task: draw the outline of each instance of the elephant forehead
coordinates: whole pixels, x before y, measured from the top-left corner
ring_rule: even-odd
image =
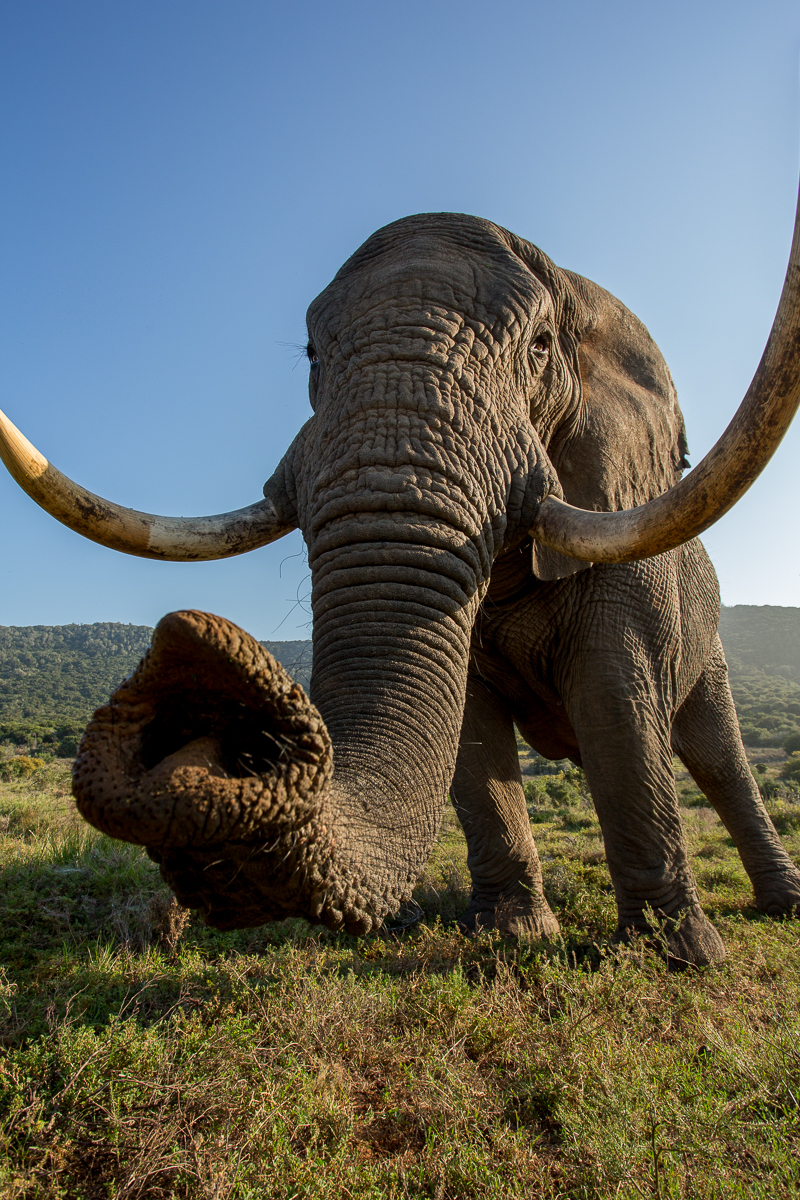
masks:
[[[419,296],[416,300],[390,295],[357,311],[342,309],[332,321],[323,324],[308,322],[312,342],[323,361],[326,389],[366,382],[377,368],[385,368],[381,373],[389,389],[406,386],[412,377],[416,385],[423,380],[447,388],[449,379],[473,379],[501,364],[511,365],[525,343],[522,336],[526,328],[548,311],[548,296],[543,292],[539,306],[525,312],[507,307],[502,313],[477,310],[462,313],[428,296]]]
[[[308,323],[317,349],[325,350],[336,344],[346,355],[357,353],[383,335],[402,341],[437,345],[442,352],[454,344],[465,326],[477,333],[487,333],[501,346],[513,340],[535,315],[550,307],[548,290],[508,247],[498,241],[478,247],[469,238],[456,239],[451,231],[414,231],[382,243],[374,254],[357,253],[309,308]]]

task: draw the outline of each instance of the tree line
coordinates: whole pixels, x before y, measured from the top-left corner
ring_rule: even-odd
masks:
[[[134,669],[151,642],[151,627],[109,622],[88,625],[0,627],[0,743],[34,746],[62,757],[74,756],[81,733],[91,714]],[[800,608],[743,605],[721,609],[720,633],[728,660],[732,687],[744,743],[752,747],[781,747],[792,734],[800,734]],[[311,670],[311,641],[293,640],[262,643],[305,688],[309,686]]]

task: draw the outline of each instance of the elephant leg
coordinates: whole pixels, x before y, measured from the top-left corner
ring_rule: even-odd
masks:
[[[469,676],[457,764],[451,794],[468,844],[468,864],[472,880],[471,900],[459,923],[467,931],[496,928],[507,934],[528,939],[544,938],[558,932],[558,923],[543,894],[541,868],[526,809],[511,711],[480,681]]]
[[[624,939],[633,931],[652,932],[648,909],[653,911],[666,939],[666,952],[670,966],[703,965],[724,960],[725,952],[721,938],[701,908],[684,841],[675,786],[667,708],[644,658],[621,646],[608,651],[595,648],[593,653],[573,654],[569,680],[561,690],[580,748],[581,758],[603,832],[607,860],[618,905],[618,938]]]
[[[757,907],[771,915],[800,914],[800,872],[789,857],[764,807],[743,748],[722,647],[717,638],[712,659],[675,717],[672,737],[675,750],[698,785],[713,805],[735,844],[753,885]]]

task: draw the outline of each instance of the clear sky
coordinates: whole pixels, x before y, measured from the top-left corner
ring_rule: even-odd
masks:
[[[711,446],[737,407],[760,357],[781,288],[790,243],[798,176],[800,10],[795,0],[672,0],[668,3],[518,0],[337,0],[214,0],[7,0],[0,8],[0,405],[54,464],[95,492],[138,509],[182,515],[218,512],[251,503],[309,411],[305,367],[294,348],[305,340],[304,309],[352,251],[379,226],[412,212],[450,209],[486,216],[541,246],[559,264],[587,275],[616,294],[644,320],[671,365],[687,422],[693,463]],[[161,564],[127,557],[86,542],[42,513],[4,473],[0,477],[0,625],[58,624],[104,620],[152,624],[171,608],[198,607],[226,615],[262,638],[308,637],[308,577],[299,534],[241,558],[213,564]],[[703,538],[719,571],[724,603],[800,605],[800,421],[748,496]]]

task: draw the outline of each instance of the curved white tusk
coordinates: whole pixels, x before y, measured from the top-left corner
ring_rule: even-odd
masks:
[[[800,202],[799,198],[789,264],[773,326],[760,363],[740,407],[716,444],[692,472],[662,495],[634,509],[608,513],[579,510],[550,495],[541,503],[530,534],[543,544],[575,558],[602,563],[630,561],[667,551],[697,536],[727,512],[750,487],[778,447],[800,405]]]
[[[267,544],[292,531],[297,526],[281,516],[270,499],[264,499],[248,507],[222,514],[195,518],[174,518],[145,513],[116,505],[82,488],[51,465],[0,410],[0,458],[21,488],[52,516],[76,532],[107,547],[136,556],[173,561],[198,561],[219,559],[238,555]]]

